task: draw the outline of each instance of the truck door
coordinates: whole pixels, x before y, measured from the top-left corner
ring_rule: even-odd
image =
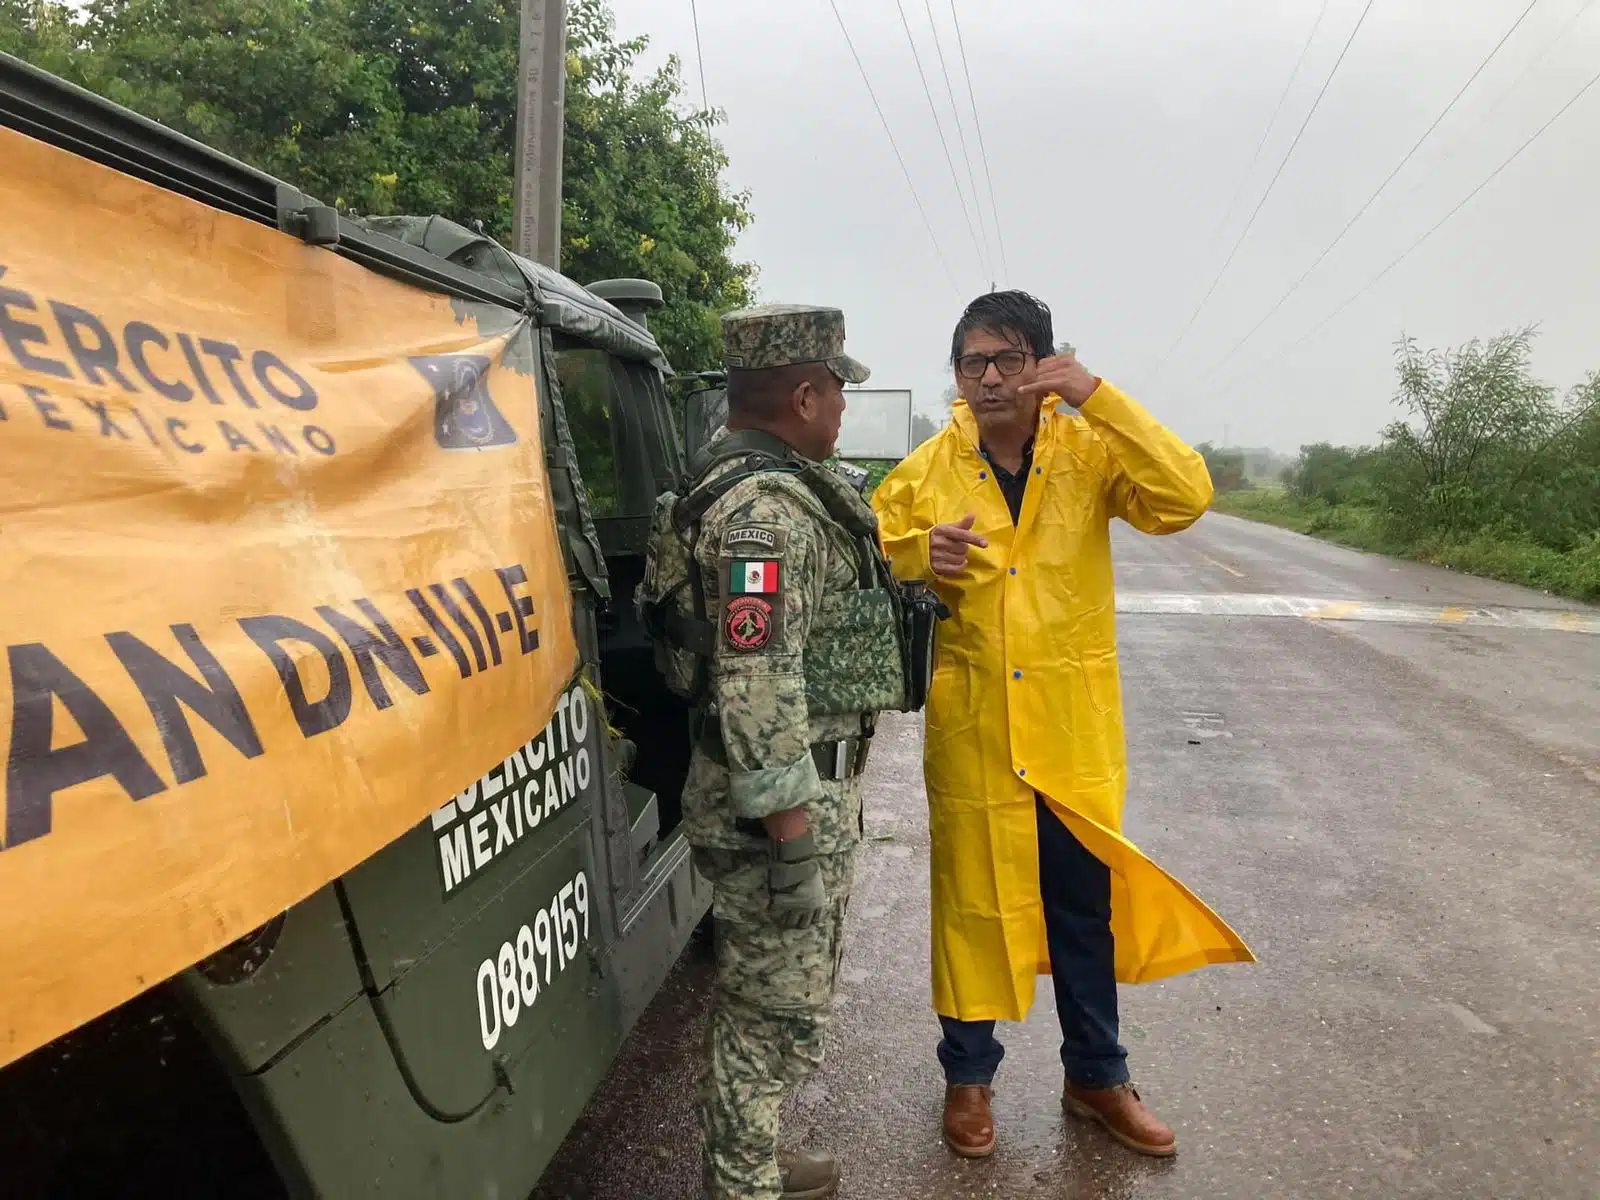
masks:
[[[624,786],[636,835],[639,872],[636,893],[618,898],[623,918],[647,883],[652,863],[681,818],[680,796],[689,758],[688,713],[683,702],[666,691],[654,666],[652,649],[634,612],[633,597],[643,576],[645,548],[655,498],[663,491],[677,487],[683,472],[683,457],[661,375],[647,363],[625,361],[577,343],[557,340],[556,358],[564,403],[606,566],[611,595],[598,612],[602,669],[613,720],[634,747]]]

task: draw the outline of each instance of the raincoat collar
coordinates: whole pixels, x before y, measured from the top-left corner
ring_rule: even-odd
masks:
[[[1033,437],[1033,464],[1031,469],[1035,476],[1042,477],[1048,469],[1055,449],[1055,440],[1048,435],[1063,400],[1057,393],[1049,393],[1040,399],[1038,424]],[[952,422],[966,443],[965,449],[981,461],[981,438],[976,418],[966,400],[958,397],[952,406]],[[1041,503],[1043,488],[1035,486],[1025,489],[1021,513],[1015,524],[1014,545],[1022,545],[1030,530]]]

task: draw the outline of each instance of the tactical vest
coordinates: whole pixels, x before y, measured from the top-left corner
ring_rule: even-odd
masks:
[[[809,716],[889,710],[915,712],[923,706],[931,674],[934,615],[948,615],[928,591],[897,584],[878,545],[876,516],[842,478],[822,465],[802,457],[776,437],[755,431],[740,431],[703,448],[690,468],[691,485],[682,497],[669,491],[657,497],[647,549],[644,577],[635,595],[636,612],[652,642],[655,664],[671,692],[699,706],[709,701],[709,668],[718,628],[708,617],[704,584],[695,555],[704,514],[736,485],[761,472],[784,472],[803,485],[818,513],[843,528],[857,547],[857,587],[850,592],[825,594],[812,621],[803,659]],[[742,462],[713,480],[710,473],[732,459]]]

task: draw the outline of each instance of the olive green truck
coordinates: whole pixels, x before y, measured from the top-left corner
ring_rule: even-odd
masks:
[[[690,747],[688,713],[662,686],[632,606],[656,495],[677,486],[719,391],[713,376],[686,405],[646,319],[661,293],[643,280],[579,284],[437,216],[351,218],[281,181],[3,55],[0,62],[0,545],[7,668],[0,704],[8,761],[0,927],[7,1053],[0,1060],[0,1193],[34,1195],[526,1197],[707,913],[709,895],[676,828]],[[155,626],[137,614],[160,598],[183,609]],[[317,604],[286,616],[286,597],[327,585]],[[258,349],[226,330],[271,327]],[[508,557],[462,565],[481,543]]]

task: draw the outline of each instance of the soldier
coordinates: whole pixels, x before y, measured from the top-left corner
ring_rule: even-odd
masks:
[[[648,624],[657,640],[698,652],[696,743],[683,795],[685,832],[700,872],[713,886],[717,991],[699,1100],[705,1194],[713,1200],[822,1200],[837,1193],[840,1169],[830,1154],[777,1152],[780,1104],[818,1068],[841,956],[844,919],[862,827],[860,776],[877,711],[901,707],[905,694],[904,639],[892,578],[877,546],[875,520],[856,490],[820,463],[834,453],[845,403],[842,384],[864,382],[869,370],[843,353],[844,315],[831,307],[767,306],[729,314],[723,319],[729,418],[691,467],[692,484],[684,498],[670,497],[676,534],[691,536],[675,580],[670,529],[658,512],[640,610],[668,608],[663,597],[695,595],[694,604]]]

